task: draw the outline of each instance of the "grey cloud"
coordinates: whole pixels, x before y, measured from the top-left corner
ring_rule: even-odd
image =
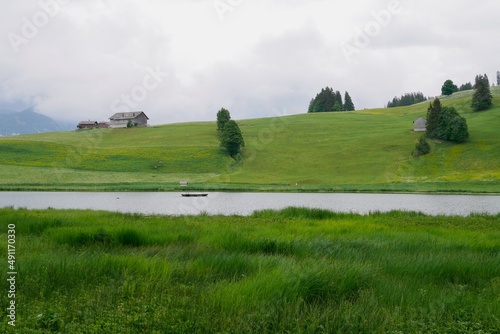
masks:
[[[38,111],[52,117],[74,121],[87,118],[104,119],[112,114],[112,103],[124,95],[137,93],[133,105],[147,112],[154,124],[187,121],[212,120],[219,107],[227,107],[235,118],[271,116],[275,109],[296,113],[305,112],[310,99],[326,84],[341,91],[348,90],[358,108],[381,107],[394,96],[413,91],[423,91],[425,95],[437,95],[444,79],[450,78],[459,83],[473,80],[476,74],[499,70],[496,16],[500,9],[500,4],[492,0],[485,0],[479,5],[471,1],[400,1],[405,11],[396,17],[353,56],[349,63],[343,55],[340,44],[351,41],[357,27],[361,28],[374,19],[372,12],[386,9],[390,0],[362,1],[340,4],[329,1],[282,0],[274,2],[254,1],[237,6],[226,21],[219,20],[211,2],[196,0],[180,2],[96,0],[82,1],[72,0],[18,53],[14,53],[7,38],[0,40],[0,102],[15,104],[19,101],[37,105]],[[0,27],[4,36],[13,31],[19,33],[23,17],[29,18],[40,9],[37,1],[7,2],[0,16]],[[150,89],[142,97],[144,80],[150,67],[169,73],[155,89]]]

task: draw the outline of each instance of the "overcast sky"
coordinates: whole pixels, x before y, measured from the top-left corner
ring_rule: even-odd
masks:
[[[420,91],[427,96],[437,96],[444,81],[451,78],[458,85],[474,80],[476,74],[487,73],[492,83],[500,66],[500,24],[498,20],[500,0],[354,0],[348,1],[294,0],[124,0],[1,0],[0,20],[0,105],[14,109],[33,105],[42,114],[63,121],[106,120],[116,112],[142,110],[150,117],[151,124],[212,120],[221,106],[229,109],[234,120],[306,112],[309,101],[325,86],[349,92],[357,109],[382,107],[397,94]]]

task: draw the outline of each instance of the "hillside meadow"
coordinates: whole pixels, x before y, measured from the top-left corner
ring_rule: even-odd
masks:
[[[460,92],[441,99],[445,106],[454,106],[466,118],[471,136],[469,141],[459,145],[433,140],[431,154],[415,159],[411,154],[420,135],[412,132],[414,119],[425,116],[429,102],[400,108],[362,110],[354,112],[308,114],[238,121],[247,145],[239,161],[232,160],[219,146],[215,122],[190,123],[127,129],[111,129],[67,132],[0,138],[0,190],[178,190],[179,180],[188,180],[193,189],[215,190],[286,191],[409,191],[498,193],[500,189],[500,132],[498,128],[500,116],[500,87],[491,89],[495,97],[493,109],[475,114],[470,108],[471,92]]]
[[[432,217],[410,212],[373,213],[365,216],[291,207],[280,211],[259,211],[248,217],[201,216],[169,217],[87,211],[30,210],[5,208],[0,210],[0,248],[7,250],[7,226],[16,226],[16,268],[18,272],[16,284],[16,328],[9,327],[5,315],[0,319],[0,332],[8,333],[264,333],[500,333],[500,216]],[[6,259],[0,275],[4,292],[9,288],[6,278],[7,264]],[[10,302],[5,292],[0,297],[1,308],[5,310]]]

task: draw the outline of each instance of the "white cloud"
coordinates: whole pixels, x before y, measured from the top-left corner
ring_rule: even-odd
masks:
[[[67,4],[52,7],[53,12],[33,37],[27,38],[16,53],[9,40],[13,33],[23,37],[23,26],[43,10],[37,0],[2,3],[5,9],[0,14],[0,30],[5,38],[0,41],[0,100],[11,102],[17,100],[36,103],[39,111],[54,118],[75,121],[82,119],[105,119],[111,115],[113,102],[141,85],[150,68],[159,68],[168,74],[157,88],[149,91],[133,104],[149,115],[153,124],[185,121],[212,120],[220,107],[227,107],[235,118],[271,116],[274,110],[287,109],[289,113],[305,112],[309,101],[326,84],[341,91],[348,90],[358,108],[381,107],[394,96],[413,91],[421,91],[426,95],[438,95],[442,82],[449,78],[459,84],[473,80],[477,73],[492,74],[500,68],[496,56],[499,52],[496,22],[500,4],[493,0],[484,0],[480,6],[470,1],[418,1],[400,0],[402,13],[395,15],[372,36],[367,46],[359,49],[349,63],[340,49],[341,43],[352,43],[358,29],[362,30],[377,22],[374,14],[386,10],[394,0],[359,0],[340,4],[322,0],[222,1],[232,5],[232,10],[225,12],[222,21],[211,0],[180,0],[164,2],[157,0],[87,0],[65,0]],[[42,0],[46,5],[64,0]]]

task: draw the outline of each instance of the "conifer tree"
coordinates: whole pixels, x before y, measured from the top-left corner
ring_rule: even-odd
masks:
[[[416,145],[415,149],[413,152],[413,156],[417,157],[420,156],[430,153],[431,149],[431,148],[425,137],[426,136],[421,136],[419,140]]]
[[[439,120],[440,114],[442,109],[440,100],[437,97],[430,105],[427,112],[427,120],[426,133],[427,137],[432,138],[437,138],[439,134],[438,132],[439,130]]]
[[[335,103],[333,107],[332,111],[339,112],[337,111],[342,111],[343,109],[343,108],[339,103],[338,101],[335,101]]]
[[[322,89],[320,93],[316,96],[315,102],[313,108],[313,112],[321,112],[325,111],[325,105],[327,101],[327,97],[326,95],[328,91],[328,89]]]
[[[489,80],[486,74],[484,76],[480,75],[476,76],[475,87],[474,85],[475,91],[472,100],[472,107],[474,111],[481,111],[489,109],[492,105],[493,97],[490,90]]]
[[[344,103],[344,110],[347,111],[354,111],[355,109],[355,107],[351,98],[348,92],[346,90],[345,94]]]
[[[340,107],[340,109],[339,110],[335,110],[335,111],[339,111],[343,110],[343,103],[341,93],[338,91],[335,92],[334,104],[335,106],[335,102],[336,104],[337,102]]]
[[[327,112],[332,111],[334,110],[335,98],[335,96],[332,88],[326,87],[325,92],[325,104],[323,108],[323,111]]]
[[[315,98],[311,99],[308,109],[308,113],[312,113],[313,111],[313,110],[315,99],[313,99]]]

